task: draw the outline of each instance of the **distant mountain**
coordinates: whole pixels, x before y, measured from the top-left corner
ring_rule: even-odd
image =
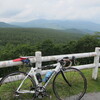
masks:
[[[81,31],[84,33],[88,33],[93,34],[97,31],[93,31],[86,29],[81,29]]]
[[[100,31],[100,24],[98,24],[86,21],[71,20],[47,20],[41,19],[39,20],[35,20],[27,22],[23,22],[11,23],[12,24],[17,25],[23,27],[33,27],[37,28],[35,27],[40,28],[46,28],[61,29],[65,30],[68,29],[74,29],[72,28],[77,29],[84,31],[82,30],[85,30],[87,32],[86,30],[90,31],[88,32],[93,31]]]
[[[9,24],[4,22],[0,22],[0,28],[14,28],[19,26]]]
[[[87,33],[78,29],[76,29],[72,28],[74,29],[69,29],[63,30],[70,33],[80,33],[78,34],[82,33],[85,34],[83,33]]]
[[[82,30],[78,29],[70,28],[72,29],[69,29],[63,30],[70,33],[75,33],[84,34],[88,34],[86,33],[90,34],[93,34],[95,32],[87,29],[80,29]]]

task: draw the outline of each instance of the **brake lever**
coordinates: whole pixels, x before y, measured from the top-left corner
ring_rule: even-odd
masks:
[[[76,60],[75,55],[74,57],[73,55],[71,60],[73,65],[77,65],[75,63]]]

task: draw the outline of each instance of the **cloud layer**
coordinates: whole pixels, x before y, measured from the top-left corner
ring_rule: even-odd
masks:
[[[27,21],[37,19],[54,19],[59,20],[57,19],[68,20],[86,20],[100,23],[100,0],[0,0],[0,21],[8,22],[12,22]]]

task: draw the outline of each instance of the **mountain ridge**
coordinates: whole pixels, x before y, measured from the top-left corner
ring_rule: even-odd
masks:
[[[10,23],[0,22],[0,28],[47,28],[60,30],[64,30],[65,31],[71,29],[69,30],[73,29],[71,30],[75,29],[81,31],[82,33],[86,32],[84,33],[93,33],[99,31],[100,31],[100,24],[92,23],[94,22],[83,21],[73,20],[75,21],[69,20],[48,20],[40,19],[38,20],[34,20],[26,22],[16,22]]]
[[[0,22],[0,28],[15,28],[20,26],[13,25],[8,23],[2,22]]]
[[[59,29],[63,29],[64,30],[73,28],[76,29],[84,30],[84,29],[92,31],[100,31],[100,24],[97,24],[92,22],[86,21],[72,20],[50,20],[41,19],[37,20],[34,20],[26,22],[21,22],[11,23],[9,24],[17,25],[21,27],[28,27],[26,28],[32,27],[30,28],[34,27],[37,28],[35,27],[40,28],[48,28]]]

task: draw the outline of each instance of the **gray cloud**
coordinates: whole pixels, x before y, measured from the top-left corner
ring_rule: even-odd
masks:
[[[99,16],[100,18],[100,0],[0,0],[0,21],[12,22],[15,21],[27,21],[35,19],[61,19],[66,20],[64,19],[76,20],[86,20],[90,21],[99,22],[100,24]]]

